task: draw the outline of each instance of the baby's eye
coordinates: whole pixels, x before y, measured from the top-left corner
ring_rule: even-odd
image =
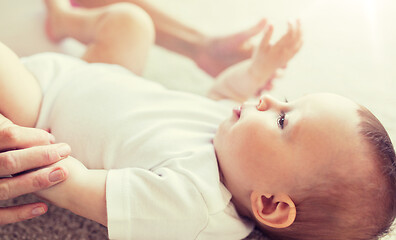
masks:
[[[280,128],[283,129],[284,127],[285,118],[286,114],[282,111],[277,120],[277,123]]]

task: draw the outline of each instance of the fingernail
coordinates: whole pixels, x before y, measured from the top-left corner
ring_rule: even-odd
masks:
[[[50,143],[52,143],[52,144],[56,142],[56,140],[54,136],[55,135],[49,134],[50,138]]]
[[[61,144],[57,149],[58,154],[62,157],[65,157],[69,155],[71,151],[71,149],[69,145],[65,144]]]
[[[45,211],[43,207],[37,207],[33,209],[31,213],[35,216],[39,216],[45,213]]]
[[[60,169],[59,169],[52,171],[49,175],[49,181],[52,182],[57,182],[63,179],[64,178],[64,174],[62,170]]]

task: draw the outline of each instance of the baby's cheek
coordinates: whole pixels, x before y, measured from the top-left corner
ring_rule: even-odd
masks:
[[[239,172],[243,175],[250,178],[257,174],[258,170],[258,161],[260,157],[258,156],[260,155],[258,149],[252,141],[245,141],[240,143],[238,147],[233,148],[232,156],[236,159],[233,163],[236,166],[232,166]]]
[[[230,141],[228,147],[228,155],[234,159],[233,163],[236,167],[241,169],[239,170],[244,170],[251,171],[251,168],[254,168],[256,163],[262,156],[263,139],[265,139],[262,133],[260,133],[260,129],[258,129],[249,121],[244,121],[235,126],[230,133],[229,138]]]

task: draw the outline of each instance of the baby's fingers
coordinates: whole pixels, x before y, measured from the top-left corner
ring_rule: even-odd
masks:
[[[300,22],[301,21],[297,20],[294,22],[289,21],[288,24],[288,31],[286,35],[285,36],[287,40],[288,43],[286,44],[291,45],[294,43],[296,43],[301,36],[301,29]]]
[[[302,35],[301,28],[301,23],[299,19],[297,19],[296,22],[296,33],[295,38],[299,40],[301,40]]]
[[[292,22],[290,21],[288,21],[288,32],[286,34],[287,39],[292,40],[294,38],[295,32],[295,28]]]
[[[288,31],[284,36],[279,42],[284,44],[281,44],[281,48],[284,48],[288,53],[289,51],[289,55],[293,55],[300,49],[302,45],[302,41],[301,36],[302,36],[301,31],[301,25],[299,20],[294,21],[296,22],[288,22]]]
[[[293,40],[296,34],[296,28],[292,22],[290,21],[287,22],[288,27],[287,28],[287,32],[283,35],[279,41],[281,43],[285,44],[286,46],[290,44]]]
[[[273,31],[273,26],[270,24],[269,24],[264,31],[264,35],[259,45],[258,50],[259,52],[264,51],[268,48],[270,43],[269,44]]]
[[[293,45],[293,41],[294,37],[293,36],[295,35],[294,30],[295,32],[293,24],[289,21],[288,22],[288,27],[287,32],[274,44],[275,48],[282,49],[286,49]]]
[[[303,42],[302,38],[301,25],[300,21],[298,19],[296,22],[296,33],[294,37],[294,47],[293,49],[295,53],[299,51],[299,50],[302,46]]]

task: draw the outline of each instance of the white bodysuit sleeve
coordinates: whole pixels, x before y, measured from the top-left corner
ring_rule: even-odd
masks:
[[[155,170],[155,172],[138,168],[129,168],[127,169],[114,169],[109,171],[106,183],[106,191],[108,223],[108,230],[110,239],[179,239],[196,239],[199,233],[205,228],[208,223],[208,211],[204,201],[200,193],[192,182],[184,175],[167,168],[160,168]]]

